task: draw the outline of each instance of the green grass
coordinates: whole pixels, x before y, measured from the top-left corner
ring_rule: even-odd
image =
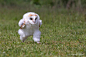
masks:
[[[73,12],[69,12],[65,10],[60,10],[56,11],[44,9],[45,10],[41,9],[40,10],[38,9],[18,9],[12,8],[14,9],[10,8],[9,9],[5,8],[1,8],[0,11],[0,57],[86,57],[86,21],[84,17],[84,14],[75,13]],[[32,37],[33,36],[29,37],[28,38],[23,44],[20,40],[19,37],[19,36],[17,32],[19,28],[18,23],[20,19],[21,19],[24,13],[28,12],[29,11],[34,11],[39,14],[41,19],[43,22],[42,26],[40,28],[41,33],[42,31],[41,38],[41,44],[34,43]]]

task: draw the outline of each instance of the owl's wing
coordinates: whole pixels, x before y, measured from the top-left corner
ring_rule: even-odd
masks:
[[[42,20],[39,20],[39,28],[42,24]]]
[[[24,19],[21,19],[18,24],[21,29],[25,27],[25,23]]]

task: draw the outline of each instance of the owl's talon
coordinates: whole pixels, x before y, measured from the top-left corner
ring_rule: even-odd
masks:
[[[41,42],[37,42],[37,44],[41,44]]]

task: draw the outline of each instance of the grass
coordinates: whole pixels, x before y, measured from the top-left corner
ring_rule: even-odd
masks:
[[[0,11],[0,57],[86,57],[86,21],[84,17],[84,14],[80,14],[76,12],[69,12],[66,10],[58,10],[56,11],[43,9],[37,10],[39,9],[20,9],[12,8],[14,9],[10,8],[9,9],[7,8],[1,8]],[[41,19],[43,22],[42,26],[40,28],[41,33],[42,31],[41,38],[41,44],[34,43],[32,39],[32,35],[31,37],[27,37],[29,38],[23,43],[20,41],[19,36],[17,32],[19,28],[18,23],[19,21],[22,17],[24,13],[28,12],[29,11],[33,11],[39,14]]]

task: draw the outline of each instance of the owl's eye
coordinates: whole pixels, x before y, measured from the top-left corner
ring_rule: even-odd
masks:
[[[30,20],[33,20],[31,17]]]
[[[35,21],[37,18],[36,16]]]

